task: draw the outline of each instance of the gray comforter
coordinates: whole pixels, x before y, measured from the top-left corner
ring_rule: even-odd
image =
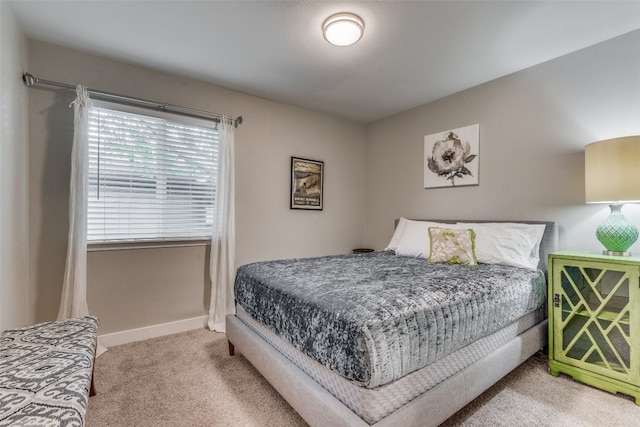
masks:
[[[543,305],[545,300],[545,281],[543,272],[499,265],[459,266],[427,264],[427,260],[398,256],[390,252],[262,262],[245,265],[238,269],[235,287],[236,303],[255,319],[263,323],[304,353],[348,379],[370,388],[388,383],[437,360],[475,340],[490,334]]]

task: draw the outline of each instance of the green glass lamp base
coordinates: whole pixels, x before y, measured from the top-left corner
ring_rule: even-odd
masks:
[[[596,229],[596,236],[602,245],[607,249],[602,252],[606,255],[623,256],[630,256],[628,250],[631,246],[638,239],[639,233],[637,228],[627,220],[621,212],[622,204],[610,204],[611,213],[608,218]]]

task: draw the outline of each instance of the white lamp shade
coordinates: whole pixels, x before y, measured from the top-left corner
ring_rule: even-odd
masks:
[[[587,203],[616,203],[620,204],[640,202],[640,136],[630,136],[599,141],[589,144],[585,147],[585,194]]]
[[[363,34],[364,28],[364,23],[362,19],[356,15],[349,13],[340,13],[331,16],[324,21],[323,26],[323,34],[325,39],[330,43],[337,46],[349,46],[359,41]]]

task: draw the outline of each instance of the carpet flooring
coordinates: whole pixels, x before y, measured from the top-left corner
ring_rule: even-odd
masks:
[[[229,356],[225,335],[202,329],[109,348],[96,360],[95,375],[97,395],[90,398],[86,420],[87,427],[128,426],[203,426],[282,427],[307,425],[297,414],[242,356]],[[612,426],[640,426],[640,409],[629,396],[611,394],[576,382],[566,376],[554,377],[547,373],[546,358],[537,354],[445,422],[442,426]]]

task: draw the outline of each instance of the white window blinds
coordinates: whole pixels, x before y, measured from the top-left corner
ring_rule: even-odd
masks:
[[[213,207],[215,202],[214,181],[218,163],[219,135],[214,123],[200,121],[196,124],[187,122],[188,118],[173,116],[168,119],[164,117],[156,117],[94,106],[89,113],[89,167],[88,242],[101,242],[155,240],[176,240],[210,238],[211,234]]]

